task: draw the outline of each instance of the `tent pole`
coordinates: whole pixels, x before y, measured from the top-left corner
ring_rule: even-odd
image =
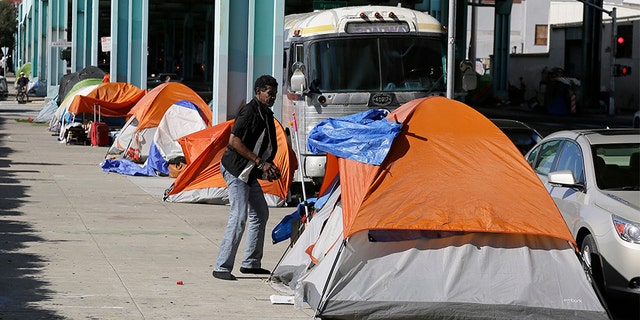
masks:
[[[280,258],[272,270],[267,281],[270,282],[272,281],[273,277],[273,275],[276,269],[280,264],[291,247],[291,245],[289,246],[287,246],[286,250],[285,250]]]
[[[330,270],[328,275],[320,297],[320,303],[315,313],[316,318],[320,317],[321,313],[325,309],[327,301],[325,300],[325,296],[327,293],[328,286],[331,279],[334,273],[337,263],[340,258],[341,254],[347,243],[347,239],[344,239],[342,242],[338,252]]]
[[[298,168],[302,190],[303,198],[303,203],[305,211],[305,223],[308,223],[309,215],[307,203],[307,199],[304,178],[306,175],[304,171],[304,164],[301,164],[299,160],[301,159],[300,154],[300,149],[298,135],[297,130],[298,130],[296,118],[295,113],[292,113],[292,120],[291,124],[293,127],[293,135],[295,143],[298,162]]]

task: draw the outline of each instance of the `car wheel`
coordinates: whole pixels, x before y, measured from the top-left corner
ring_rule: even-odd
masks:
[[[599,253],[594,239],[592,235],[588,233],[583,240],[580,249],[582,258],[590,274],[592,280],[597,286],[600,291],[604,293],[604,284],[602,271],[601,266]]]

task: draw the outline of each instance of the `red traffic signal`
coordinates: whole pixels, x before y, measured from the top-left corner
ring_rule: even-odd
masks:
[[[617,27],[617,31],[615,39],[615,58],[632,58],[632,51],[634,36],[633,29],[633,25],[621,25]]]
[[[616,64],[615,63],[613,71],[613,75],[614,77],[627,76],[631,74],[631,66]]]

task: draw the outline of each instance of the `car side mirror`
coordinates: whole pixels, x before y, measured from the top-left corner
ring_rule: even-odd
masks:
[[[577,188],[584,191],[584,185],[576,181],[573,173],[569,170],[559,170],[561,171],[556,171],[548,173],[548,180],[551,185],[560,187],[573,188]]]

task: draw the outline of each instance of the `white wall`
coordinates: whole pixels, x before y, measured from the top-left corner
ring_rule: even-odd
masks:
[[[549,23],[553,25],[554,24],[570,23],[581,22],[583,17],[583,13],[582,4],[575,0],[554,0],[550,2],[549,19]]]
[[[523,44],[524,49],[517,53],[544,53],[548,51],[549,47],[548,45],[535,45],[535,35],[536,25],[549,25],[549,16],[550,0],[526,0],[522,2],[523,14],[521,20],[514,20],[515,17],[512,17],[512,25],[516,24],[520,24],[520,28],[522,31],[522,39],[520,40]]]
[[[543,53],[548,51],[548,46],[534,45],[535,39],[535,24],[548,24],[549,4],[550,0],[522,0],[521,3],[514,3],[512,7],[511,18],[510,45],[510,53]],[[491,7],[477,7],[477,34],[476,57],[482,59],[488,59],[493,52],[494,20],[494,9]],[[471,7],[468,14],[469,27],[471,27]],[[467,31],[467,40],[470,41],[471,31]]]
[[[520,0],[522,2],[513,4],[511,17],[510,50],[512,54],[515,46],[515,53],[544,53],[549,51],[549,45],[535,45],[535,28],[537,24],[549,25],[549,32],[551,32],[551,25],[582,22],[583,4],[576,0]],[[490,7],[479,7],[477,18],[477,34],[476,57],[488,59],[493,51],[494,17],[494,9]],[[640,16],[640,0],[604,0],[604,9],[610,11],[615,5],[617,18]],[[471,7],[469,9],[468,22],[471,29]],[[607,13],[603,13],[603,20],[611,19]],[[467,32],[467,41],[470,41],[470,28]]]
[[[583,8],[583,4],[575,0],[551,0],[551,3],[549,15],[549,24],[557,24],[582,22]],[[613,7],[616,7],[616,14],[617,18],[636,16],[640,15],[640,0],[603,0],[603,6],[606,11],[611,11]],[[610,17],[607,13],[603,13],[603,19],[609,19]],[[534,2],[536,0],[530,0],[530,2]]]

